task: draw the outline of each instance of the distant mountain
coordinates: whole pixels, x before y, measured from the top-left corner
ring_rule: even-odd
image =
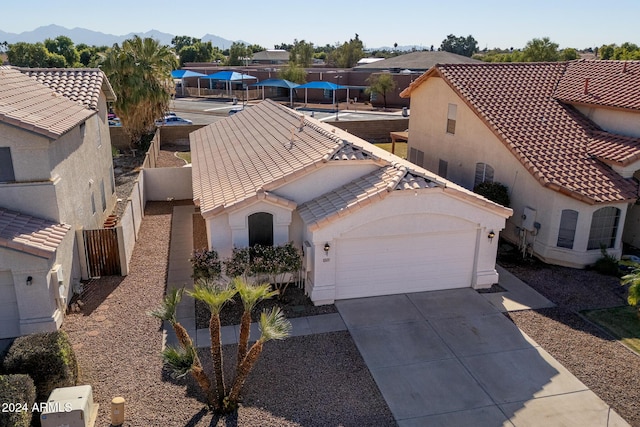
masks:
[[[42,42],[48,38],[54,38],[61,35],[71,38],[75,44],[83,43],[88,45],[103,46],[103,45],[110,46],[116,43],[121,43],[125,40],[131,38],[135,35],[142,37],[150,37],[159,40],[160,44],[170,45],[174,35],[155,30],[151,30],[143,33],[139,32],[120,35],[107,34],[83,28],[77,28],[69,29],[61,26],[51,25],[39,27],[31,31],[23,32],[19,34],[5,32],[0,29],[0,43],[6,41],[10,44],[18,42],[24,42],[31,43]],[[211,40],[213,45],[222,49],[230,47],[233,41],[214,35],[208,34],[201,38],[205,41]]]

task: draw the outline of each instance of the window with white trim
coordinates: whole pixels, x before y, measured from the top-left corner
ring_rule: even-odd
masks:
[[[457,105],[455,104],[448,104],[447,121],[446,132],[450,134],[455,134],[456,122],[457,109]]]
[[[578,217],[578,211],[567,209],[562,211],[561,218],[558,235],[557,243],[557,247],[573,249]]]
[[[610,206],[599,209],[593,213],[592,218],[587,250],[600,249],[602,244],[607,248],[613,248],[615,245],[620,214],[620,209]]]
[[[483,163],[476,163],[475,177],[474,182],[474,187],[481,183],[485,182],[492,183],[494,178],[494,169],[490,165]]]

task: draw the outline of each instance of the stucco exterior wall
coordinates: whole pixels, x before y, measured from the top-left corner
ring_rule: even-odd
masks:
[[[474,183],[476,163],[484,163],[494,168],[494,182],[500,182],[508,187],[514,214],[508,221],[502,236],[508,240],[532,249],[536,255],[547,262],[581,268],[593,263],[601,256],[599,249],[586,251],[592,215],[595,210],[605,206],[615,206],[622,210],[616,246],[609,252],[619,256],[621,252],[621,235],[626,213],[626,204],[598,205],[592,206],[543,187],[522,165],[503,143],[441,78],[430,78],[412,92],[409,148],[413,147],[424,152],[425,167],[437,173],[440,159],[448,162],[447,178],[471,190]],[[562,209],[575,209],[579,214],[573,250],[556,247]],[[527,207],[536,210],[535,222],[541,224],[537,234],[523,231],[523,214]],[[457,108],[455,135],[446,133],[448,104],[455,104]]]
[[[145,201],[165,201],[170,198],[177,200],[189,200],[193,198],[192,181],[192,167],[184,167],[180,168],[151,168],[142,170],[144,177]]]
[[[580,105],[574,106],[584,115],[593,121],[606,131],[638,138],[640,137],[640,113],[617,109]]]

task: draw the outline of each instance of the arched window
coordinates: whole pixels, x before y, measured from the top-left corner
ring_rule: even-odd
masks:
[[[603,207],[593,213],[587,250],[599,249],[602,244],[607,248],[613,248],[615,244],[620,214],[620,209],[613,207]]]
[[[577,223],[578,216],[578,212],[574,210],[567,209],[562,211],[557,243],[558,247],[573,249],[575,235]]]
[[[490,165],[483,163],[476,163],[476,170],[475,174],[474,187],[481,183],[486,182],[492,183],[494,178],[494,169]]]
[[[258,212],[253,214],[249,215],[248,219],[249,237],[249,246],[253,246],[257,244],[265,246],[272,246],[274,241],[273,236],[273,215],[265,212]]]

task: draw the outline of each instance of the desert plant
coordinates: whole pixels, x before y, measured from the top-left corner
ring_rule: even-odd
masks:
[[[188,293],[190,296],[207,304],[210,310],[211,314],[209,326],[211,341],[211,352],[215,375],[217,399],[216,406],[218,407],[226,395],[226,391],[224,381],[222,348],[221,335],[220,312],[224,305],[232,299],[237,291],[231,287],[223,287],[210,280],[201,280],[194,285],[194,290]]]
[[[222,268],[222,264],[219,259],[217,251],[213,250],[201,249],[203,250],[196,250],[190,260],[193,270],[192,276],[195,280],[204,279],[214,279],[220,276]]]
[[[502,205],[506,207],[510,206],[510,199],[507,187],[503,184],[496,182],[490,182],[486,181],[478,184],[474,187],[473,191],[478,194],[494,202]]]
[[[46,401],[52,390],[59,387],[75,386],[77,381],[78,369],[76,358],[67,334],[63,330],[54,332],[38,333],[17,338],[11,346],[4,360],[4,368],[6,372],[14,374],[27,374],[33,379],[37,392],[36,401]]]
[[[177,321],[176,314],[176,308],[182,298],[184,288],[172,288],[163,299],[162,304],[154,310],[148,312],[148,314],[161,320],[169,322],[175,331],[177,339],[181,346],[181,349],[175,349],[168,347],[164,350],[162,355],[165,363],[178,377],[185,375],[190,372],[205,394],[209,405],[215,406],[217,402],[215,398],[209,378],[204,373],[200,360],[195,352],[192,340],[183,326]],[[185,366],[188,361],[189,365]]]
[[[640,265],[632,270],[629,274],[624,275],[621,279],[621,285],[630,285],[628,289],[628,294],[627,301],[629,305],[637,308],[637,314],[640,319]]]
[[[600,244],[600,249],[602,257],[597,260],[593,265],[593,269],[602,274],[613,276],[619,276],[619,272],[618,259],[614,256],[608,253],[606,245]]]
[[[33,380],[28,375],[22,374],[17,374],[13,375],[0,375],[0,403],[11,405],[19,405],[9,409],[0,411],[0,427],[28,427],[31,423],[33,406],[36,401],[36,390]]]
[[[285,317],[279,307],[275,307],[268,311],[262,311],[259,323],[261,334],[260,338],[256,341],[243,359],[238,362],[237,374],[230,391],[228,395],[224,400],[224,410],[229,411],[236,410],[241,390],[263,349],[264,343],[271,340],[282,340],[289,336],[291,329],[291,324]]]
[[[232,281],[232,285],[240,296],[244,309],[241,320],[237,357],[239,367],[247,352],[250,335],[251,313],[258,302],[272,297],[278,294],[278,291],[271,291],[269,284],[265,284],[253,285],[238,277]]]

